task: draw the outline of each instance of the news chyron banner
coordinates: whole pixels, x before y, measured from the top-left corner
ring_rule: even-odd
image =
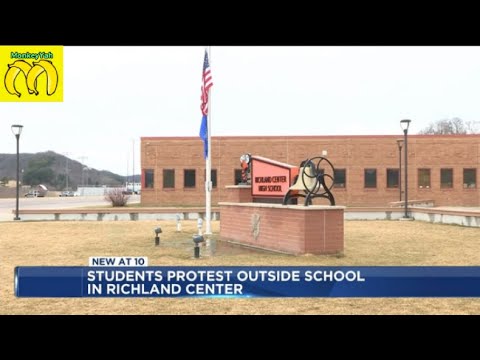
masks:
[[[63,46],[54,46],[46,45],[44,46],[0,46],[0,76],[1,80],[0,93],[0,102],[63,102]]]
[[[405,267],[276,267],[269,266],[251,267],[202,267],[192,266],[186,267],[142,266],[139,261],[130,259],[128,264],[124,261],[122,266],[108,266],[107,261],[100,265],[80,267],[15,267],[15,293],[17,297],[193,297],[226,298],[283,297],[428,297],[480,297],[480,267],[423,267],[419,266]]]

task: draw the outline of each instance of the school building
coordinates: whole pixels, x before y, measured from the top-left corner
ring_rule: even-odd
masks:
[[[404,190],[404,145],[400,154],[397,140],[403,139],[402,135],[396,136],[392,135],[348,136],[212,136],[212,205],[228,200],[228,185],[238,184],[241,180],[240,156],[247,153],[298,166],[302,160],[321,155],[326,151],[327,157],[335,167],[335,184],[332,191],[337,205],[354,206],[388,206],[390,202],[400,201],[399,176],[399,166],[401,154],[401,185]],[[408,200],[433,200],[435,206],[480,206],[480,196],[477,171],[480,167],[480,135],[408,135]],[[203,157],[203,143],[199,137],[141,137],[142,200],[142,205],[170,206],[196,206],[205,204],[205,161]]]

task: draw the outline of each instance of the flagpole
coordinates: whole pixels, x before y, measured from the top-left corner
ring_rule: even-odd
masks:
[[[212,129],[211,125],[212,109],[212,91],[210,86],[208,93],[208,105],[207,128],[207,147],[208,155],[206,161],[206,180],[205,184],[206,196],[206,216],[205,218],[206,224],[205,235],[212,235],[211,228],[211,192],[212,188],[211,177],[211,159],[212,155],[211,146],[211,137]],[[211,47],[212,46],[208,46],[208,53],[210,68],[212,68]]]

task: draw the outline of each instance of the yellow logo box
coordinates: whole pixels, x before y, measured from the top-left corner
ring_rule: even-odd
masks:
[[[0,102],[63,102],[63,46],[0,46]]]

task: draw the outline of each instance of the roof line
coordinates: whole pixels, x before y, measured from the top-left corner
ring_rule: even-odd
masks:
[[[353,138],[357,139],[388,138],[403,138],[403,134],[399,134],[397,135],[322,135],[288,136],[279,136],[275,135],[271,136],[256,135],[252,136],[212,136],[212,139],[242,139],[246,140],[251,139],[265,139],[265,138],[273,140],[278,139],[278,140],[285,139],[349,139]],[[480,134],[460,134],[438,135],[431,135],[409,134],[408,137],[417,139],[426,138],[476,138],[476,137],[480,138]],[[199,136],[160,136],[152,137],[146,136],[141,138],[141,140],[183,140],[192,140],[196,139],[201,140]]]

